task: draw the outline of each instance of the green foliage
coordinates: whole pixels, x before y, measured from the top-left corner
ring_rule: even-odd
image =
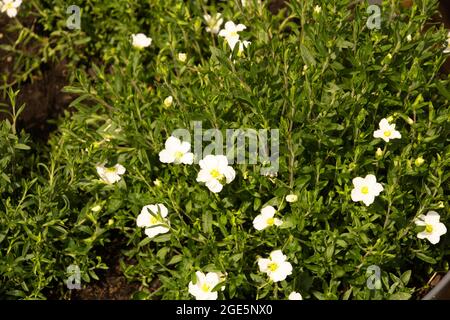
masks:
[[[62,291],[66,267],[72,263],[81,266],[84,282],[96,277],[94,269],[104,267],[96,250],[117,236],[123,240],[121,268],[129,279],[143,284],[135,298],[191,299],[187,286],[196,271],[217,271],[226,274],[225,291],[219,293],[219,298],[284,299],[294,290],[308,299],[408,299],[425,288],[433,272],[448,271],[448,234],[436,246],[418,238],[414,219],[432,209],[439,213],[443,223],[449,226],[449,124],[449,80],[439,73],[445,58],[443,51],[447,32],[440,26],[427,24],[436,10],[436,0],[417,1],[411,9],[400,8],[393,0],[382,5],[382,30],[367,28],[366,2],[350,7],[350,1],[304,1],[291,1],[288,7],[275,15],[255,0],[243,8],[239,0],[207,5],[201,1],[100,1],[83,5],[83,34],[89,41],[80,55],[87,59],[99,53],[101,58],[89,65],[91,70],[76,69],[68,91],[79,96],[71,105],[76,111],[66,114],[49,143],[49,149],[9,192],[14,155],[22,152],[27,142],[10,133],[11,124],[4,122],[2,132],[2,152],[0,184],[3,198],[0,213],[0,263],[1,295],[43,299],[42,289],[58,285]],[[192,129],[192,121],[202,121],[203,129],[217,128],[221,130],[242,128],[280,129],[280,166],[277,176],[261,176],[261,165],[235,164],[236,179],[216,195],[195,180],[200,167],[160,163],[158,156],[166,140],[176,128]],[[249,27],[239,35],[252,43],[241,55],[231,51],[222,38],[205,32],[202,14],[219,11],[225,18]],[[169,209],[170,232],[150,239],[136,225],[136,219],[144,205],[162,203]],[[266,257],[274,249],[281,249],[295,269],[285,281],[275,284],[258,270],[257,257]],[[370,207],[351,201],[352,179],[372,173],[385,189]],[[276,206],[285,224],[257,232],[251,222],[266,205]],[[100,182],[94,166],[104,163],[125,165],[127,171],[120,182],[111,186]],[[381,119],[391,117],[403,138],[386,143],[372,137]],[[154,39],[150,47],[141,51],[130,46],[131,33],[143,32]],[[381,289],[372,290],[367,285],[371,265],[381,269]],[[298,194],[298,202],[286,203],[285,195]],[[58,21],[49,19],[46,29],[58,29]],[[169,108],[162,101],[171,94],[175,101]],[[176,58],[179,52],[188,53],[186,63]],[[160,286],[153,292],[149,289],[156,280]],[[319,14],[312,11],[318,3],[322,9]],[[419,166],[415,160],[421,156],[426,161]],[[381,157],[375,154],[378,147],[383,148]]]

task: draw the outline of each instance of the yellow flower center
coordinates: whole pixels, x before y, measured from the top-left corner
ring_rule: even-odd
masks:
[[[214,179],[221,180],[223,178],[223,174],[222,174],[216,169],[214,169],[210,171],[211,178],[212,176]]]
[[[278,264],[274,262],[271,262],[270,264],[269,262],[268,269],[273,272],[277,270],[278,268]]]
[[[209,292],[210,291],[210,287],[205,283],[201,286],[201,290],[205,292]]]
[[[158,224],[158,219],[156,217],[152,216],[150,218],[150,224],[153,225]]]
[[[237,31],[233,31],[229,33],[229,35],[230,37],[234,37],[238,36],[238,35]]]
[[[116,173],[117,171],[118,170],[114,167],[110,168],[106,168],[105,171],[107,171],[109,173]]]
[[[361,189],[361,193],[366,195],[367,194],[369,193],[369,188],[367,186],[363,186]]]
[[[391,136],[392,132],[390,131],[385,131],[384,134],[385,137],[387,137]]]
[[[175,154],[175,158],[178,160],[179,160],[183,157],[183,153],[179,151],[178,150]]]
[[[266,223],[268,224],[266,225],[272,226],[274,224],[275,220],[273,217],[268,219],[267,219]]]
[[[429,224],[427,224],[425,228],[425,231],[428,233],[432,233],[433,229],[433,226]]]
[[[14,8],[13,3],[6,3],[5,6],[4,10],[6,11],[7,10],[13,9]]]

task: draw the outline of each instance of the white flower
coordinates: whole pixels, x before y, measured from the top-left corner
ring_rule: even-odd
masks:
[[[208,14],[206,14],[203,16],[207,25],[206,30],[208,32],[212,32],[210,33],[216,34],[218,33],[223,22],[223,20],[221,17],[221,13],[218,13],[214,16],[216,17],[212,17]]]
[[[6,12],[7,15],[11,18],[15,17],[17,14],[17,8],[19,8],[22,2],[22,0],[2,0],[4,1],[0,2],[1,8],[1,13]]]
[[[197,280],[195,285],[192,281],[189,284],[189,293],[193,295],[197,300],[217,300],[218,296],[218,291],[212,291],[218,284],[224,280],[223,277],[221,280],[221,274],[214,272],[210,272],[205,275],[203,272],[197,271],[196,276]],[[224,287],[221,288],[224,290]]]
[[[189,152],[191,147],[190,143],[186,142],[181,142],[178,138],[171,136],[166,140],[165,145],[165,149],[159,153],[159,157],[160,161],[164,163],[187,164],[193,164],[194,154]]]
[[[298,196],[294,194],[290,194],[286,196],[286,201],[290,203],[293,203],[298,201]]]
[[[166,97],[163,103],[164,103],[165,107],[169,108],[173,103],[173,97],[171,96],[167,96],[169,97]]]
[[[257,262],[261,272],[267,273],[271,280],[275,282],[281,281],[285,280],[287,276],[292,274],[292,265],[286,261],[287,257],[283,254],[281,250],[276,250],[271,252],[269,258],[259,258]]]
[[[319,14],[322,10],[322,8],[318,5],[317,4],[314,8],[314,13]]]
[[[103,165],[97,165],[96,168],[97,172],[100,177],[102,181],[108,184],[113,184],[121,180],[121,175],[123,175],[126,171],[126,170],[122,165],[118,164],[117,163],[114,167],[108,168],[107,168]]]
[[[152,238],[159,234],[167,233],[170,230],[168,226],[168,221],[166,218],[168,214],[168,209],[162,204],[158,204],[154,205],[148,205],[143,207],[141,212],[137,218],[137,227],[145,227],[145,234],[150,238]]]
[[[132,37],[132,45],[137,48],[140,49],[150,46],[152,42],[152,39],[144,34],[142,33],[138,33],[140,34],[133,34]]]
[[[376,182],[376,177],[371,174],[365,176],[365,178],[359,177],[355,178],[352,180],[354,187],[351,193],[351,197],[354,202],[363,201],[366,206],[368,206],[374,202],[375,197],[379,195],[384,189],[381,184]]]
[[[303,299],[300,293],[294,291],[292,292],[291,292],[288,298],[290,300],[303,300]]]
[[[390,139],[397,139],[401,138],[401,135],[399,131],[395,130],[395,124],[389,124],[388,120],[384,118],[380,121],[379,126],[379,130],[376,130],[372,135],[376,138],[382,138],[385,142],[389,142]]]
[[[238,52],[238,56],[241,56],[245,48],[246,48],[252,43],[249,41],[240,41],[239,39],[238,44],[239,42]]]
[[[233,21],[229,21],[225,23],[225,28],[221,30],[220,29],[219,36],[224,37],[227,42],[232,50],[233,50],[236,44],[239,40],[239,37],[238,32],[242,31],[246,29],[246,25],[240,24],[236,25]]]
[[[450,32],[448,32],[447,37],[447,45],[444,51],[444,53],[450,53]]]
[[[426,216],[421,215],[415,220],[415,224],[419,226],[425,226],[425,230],[417,234],[418,239],[422,239],[427,238],[432,244],[436,244],[440,241],[440,237],[446,233],[447,229],[445,225],[438,220],[440,220],[440,216],[437,212],[433,211],[429,211]]]
[[[406,39],[408,42],[412,41],[412,37],[411,34],[408,34],[406,38]]]
[[[282,220],[273,217],[275,216],[276,210],[275,208],[271,206],[267,206],[262,209],[260,214],[253,219],[253,224],[254,228],[260,231],[268,227],[275,225],[275,226],[279,226],[282,224]]]
[[[179,53],[178,56],[178,60],[182,62],[185,62],[187,58],[187,57],[186,53]]]
[[[220,155],[207,155],[204,159],[200,160],[199,164],[201,169],[197,177],[197,182],[204,182],[210,191],[217,193],[221,191],[225,183],[231,183],[235,177],[235,173],[234,169],[230,166],[228,166],[228,160],[226,156]]]

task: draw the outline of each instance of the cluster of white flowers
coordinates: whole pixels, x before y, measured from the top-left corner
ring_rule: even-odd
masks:
[[[22,0],[0,0],[0,11],[3,13],[7,12],[5,13],[11,18],[12,18],[16,16],[18,12],[18,9],[22,3]]]
[[[352,181],[354,187],[351,193],[351,197],[354,202],[362,201],[367,206],[371,205],[379,194],[384,190],[383,186],[379,183],[374,175],[368,174],[365,178],[359,177],[354,178]],[[432,244],[436,244],[440,241],[440,237],[447,232],[447,230],[444,224],[440,222],[440,217],[438,213],[434,211],[429,211],[426,216],[421,215],[414,221],[416,225],[426,227],[423,231],[417,234],[418,239],[428,239]],[[401,133],[395,129],[395,124],[391,124],[388,119],[384,118],[379,122],[379,129],[373,132],[373,138],[381,138],[387,143],[392,139],[401,139]],[[416,166],[420,166],[424,161],[423,157],[418,157],[415,162]],[[378,147],[376,155],[379,159],[383,156],[383,151]]]
[[[225,38],[225,40],[231,49],[233,51],[237,43],[238,45],[238,56],[242,55],[244,49],[248,47],[252,43],[245,40],[241,41],[238,33],[248,28],[242,24],[236,24],[232,21],[227,21],[225,24],[224,29],[220,29],[223,22],[224,21],[222,17],[221,13],[217,13],[213,18],[210,14],[206,14],[203,16],[207,26],[206,31],[213,34],[217,34],[221,37]]]

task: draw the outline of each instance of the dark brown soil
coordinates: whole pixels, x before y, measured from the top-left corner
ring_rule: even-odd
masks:
[[[67,70],[65,60],[53,65],[43,64],[32,74],[30,79],[20,85],[20,91],[16,104],[17,106],[26,105],[25,111],[20,116],[18,122],[18,130],[23,129],[32,135],[35,140],[46,141],[50,132],[57,128],[53,125],[49,124],[49,120],[55,119],[62,114],[63,110],[67,108],[69,104],[74,98],[70,95],[62,92],[61,89],[68,84],[67,77]],[[9,52],[0,49],[0,74],[4,75],[8,75],[7,84],[0,78],[0,87],[14,82],[12,75],[14,71],[14,55]],[[4,15],[0,15],[0,44],[13,44],[18,35],[5,32],[10,19]],[[5,103],[9,105],[9,99],[0,96],[0,103]],[[35,52],[37,48],[23,48],[30,53]],[[0,113],[0,120],[6,117],[5,113]],[[17,84],[12,88],[17,91]]]

